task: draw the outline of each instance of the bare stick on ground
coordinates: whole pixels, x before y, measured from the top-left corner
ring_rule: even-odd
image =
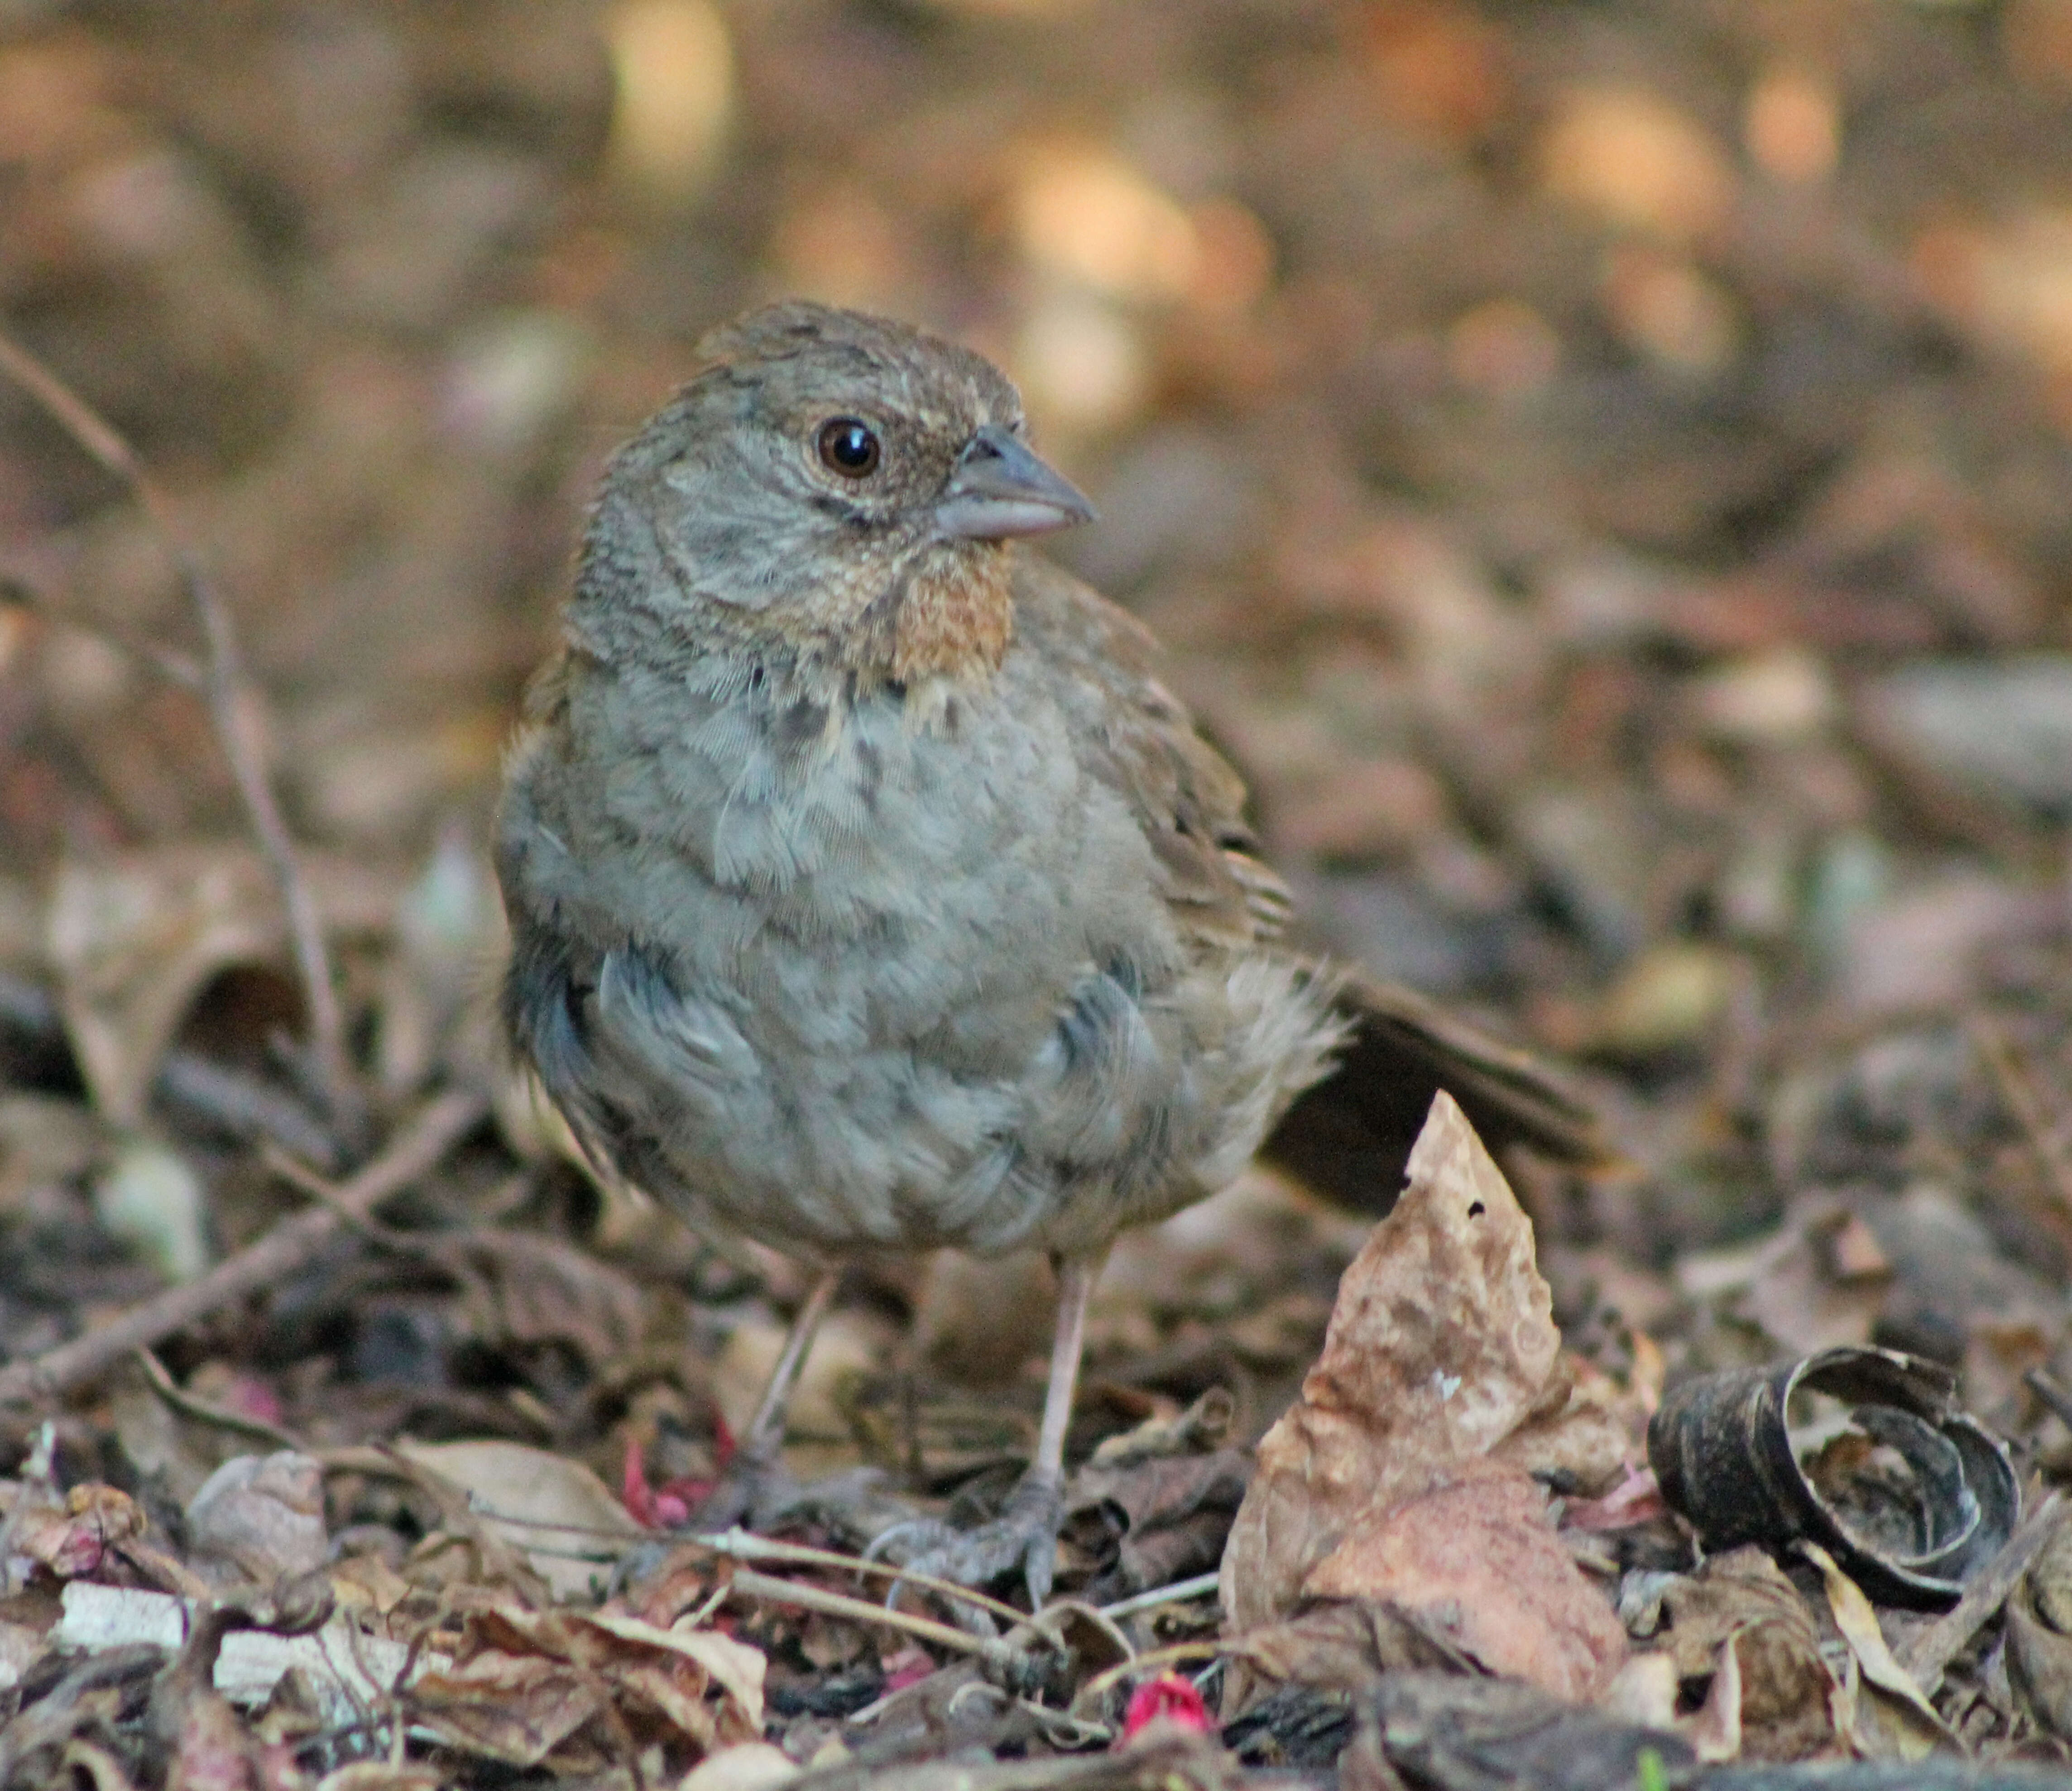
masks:
[[[254,836],[278,886],[310,1021],[310,1041],[315,1071],[334,1124],[349,1136],[360,1129],[363,1110],[345,1050],[343,1028],[319,913],[265,770],[260,740],[257,695],[244,676],[229,613],[205,575],[169,499],[144,468],[125,439],[27,350],[0,331],[0,372],[4,372],[47,412],[85,453],[131,491],[163,540],[180,585],[197,615],[207,649],[202,688]]]
[[[0,1403],[52,1399],[94,1378],[139,1348],[147,1348],[226,1305],[278,1284],[310,1262],[347,1224],[347,1214],[364,1216],[430,1170],[488,1111],[486,1097],[471,1088],[449,1091],[433,1100],[382,1153],[334,1191],[331,1203],[288,1219],[206,1274],[140,1303],[97,1329],[31,1360],[0,1369]]]

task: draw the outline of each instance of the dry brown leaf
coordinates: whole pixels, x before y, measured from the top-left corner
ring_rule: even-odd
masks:
[[[1412,1612],[1492,1672],[1526,1680],[1569,1701],[1590,1701],[1603,1691],[1626,1657],[1626,1632],[1605,1598],[1584,1575],[1554,1533],[1543,1489],[1522,1471],[1500,1462],[1466,1462],[1444,1483],[1389,1507],[1363,1513],[1336,1549],[1308,1574],[1304,1590],[1314,1597],[1385,1601]]]
[[[1249,1631],[1235,1648],[1222,1703],[1226,1721],[1251,1705],[1258,1682],[1294,1682],[1321,1690],[1356,1695],[1369,1690],[1381,1674],[1397,1671],[1445,1669],[1468,1674],[1473,1663],[1413,1614],[1385,1604],[1346,1600],[1320,1600],[1292,1617]]]
[[[760,1737],[765,1657],[750,1645],[709,1631],[661,1628],[617,1612],[531,1612],[506,1604],[470,1616],[452,1669],[426,1676],[415,1689],[420,1719],[452,1744],[521,1766],[536,1764],[553,1755],[559,1767],[578,1770],[611,1759],[615,1748],[655,1743],[697,1757],[717,1747]]]
[[[385,1621],[409,1597],[412,1590],[410,1584],[376,1553],[349,1555],[332,1567],[328,1578],[339,1609],[356,1614],[371,1626]]]
[[[1837,1201],[1818,1197],[1793,1214],[1755,1259],[1752,1278],[1740,1299],[1739,1309],[1793,1354],[1810,1354],[1832,1346],[1868,1344],[1892,1280],[1891,1266],[1881,1252],[1871,1258],[1862,1247],[1868,1229]]]
[[[592,1579],[606,1575],[610,1556],[643,1534],[624,1506],[592,1470],[580,1462],[537,1448],[502,1440],[476,1440],[434,1444],[407,1442],[398,1445],[398,1452],[465,1489],[484,1530],[519,1551],[558,1598],[589,1595]],[[595,1559],[577,1558],[579,1551],[593,1553]]]
[[[622,1270],[555,1238],[512,1230],[483,1228],[458,1234],[442,1247],[443,1260],[462,1271],[462,1324],[470,1334],[500,1345],[535,1346],[565,1341],[580,1349],[591,1363],[601,1365],[634,1353],[646,1329],[647,1301],[639,1285]]]
[[[1646,1388],[1622,1388],[1601,1370],[1564,1350],[1538,1407],[1491,1452],[1494,1456],[1548,1484],[1584,1498],[1608,1493],[1646,1460],[1646,1426],[1653,1406]]]
[[[2057,1525],[2007,1599],[2007,1661],[2010,1680],[2023,1706],[2042,1730],[2062,1738],[2072,1732],[2072,1533],[2062,1523]]]
[[[1963,1744],[1916,1682],[1892,1653],[1869,1598],[1818,1543],[1801,1541],[1799,1549],[1821,1571],[1832,1615],[1859,1667],[1862,1686],[1873,1694],[1867,1709],[1859,1711],[1881,1744],[1873,1751],[1881,1756],[1919,1760],[1942,1745],[1963,1752]]]
[[[1156,1456],[1118,1468],[1093,1463],[1075,1477],[1067,1498],[1067,1514],[1111,1504],[1123,1514],[1124,1524],[1114,1575],[1100,1582],[1103,1596],[1119,1596],[1166,1584],[1215,1567],[1251,1472],[1251,1461],[1240,1450],[1223,1449],[1204,1455]]]
[[[1457,1103],[1439,1094],[1408,1162],[1408,1186],[1392,1214],[1378,1225],[1342,1278],[1322,1352],[1305,1380],[1301,1399],[1258,1445],[1258,1467],[1232,1532],[1223,1567],[1223,1605],[1230,1627],[1245,1631],[1292,1610],[1312,1569],[1342,1542],[1355,1522],[1424,1492],[1451,1464],[1488,1454],[1529,1423],[1545,1427],[1567,1407],[1570,1380],[1556,1372],[1560,1338],[1551,1317],[1551,1291],[1536,1268],[1531,1222]]]
[[[413,1689],[417,1719],[452,1747],[521,1766],[536,1765],[604,1711],[608,1703],[606,1690],[594,1675],[539,1656],[520,1656],[495,1650],[483,1652],[446,1672],[427,1674]],[[602,1765],[609,1756],[600,1748],[567,1764]]]
[[[1732,1643],[1732,1668],[1739,1676],[1738,1719],[1741,1752],[1753,1758],[1778,1760],[1804,1759],[1831,1751],[1836,1740],[1832,1703],[1835,1682],[1819,1652],[1819,1637],[1805,1601],[1762,1548],[1751,1544],[1710,1559],[1697,1574],[1678,1579],[1664,1595],[1668,1629],[1663,1638],[1683,1680],[1702,1679],[1721,1670],[1723,1649]]]
[[[85,1482],[70,1489],[62,1505],[43,1504],[11,1517],[11,1551],[39,1564],[60,1579],[89,1578],[103,1569],[110,1555],[142,1536],[147,1526],[143,1512],[127,1494],[104,1483]]]
[[[264,1584],[285,1575],[306,1573],[323,1566],[327,1554],[321,1464],[312,1457],[290,1450],[265,1456],[241,1455],[222,1464],[195,1494],[185,1511],[190,1546],[208,1567],[227,1567],[232,1575]]]

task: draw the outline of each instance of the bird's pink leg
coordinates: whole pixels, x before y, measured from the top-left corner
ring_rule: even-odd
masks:
[[[1064,1445],[1074,1405],[1091,1298],[1105,1259],[1105,1251],[1096,1259],[1056,1262],[1059,1298],[1044,1409],[1036,1452],[1026,1477],[1063,1488]]]
[[[828,1270],[818,1275],[795,1317],[755,1414],[718,1481],[692,1516],[691,1526],[700,1532],[719,1530],[752,1517],[773,1490],[787,1486],[780,1465],[789,1406],[817,1331],[831,1304],[840,1280],[839,1271]]]
[[[1059,1283],[1059,1300],[1043,1415],[1034,1456],[997,1519],[967,1532],[955,1532],[933,1518],[900,1524],[876,1538],[866,1555],[886,1555],[917,1572],[979,1588],[1018,1567],[1029,1589],[1032,1608],[1042,1608],[1054,1580],[1056,1538],[1062,1519],[1065,1441],[1073,1408],[1090,1302],[1107,1252],[1088,1258],[1053,1260]]]

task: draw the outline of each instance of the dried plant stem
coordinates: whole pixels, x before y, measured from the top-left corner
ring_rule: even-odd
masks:
[[[1219,1589],[1220,1573],[1213,1571],[1139,1593],[1099,1608],[1100,1616],[1113,1622],[1152,1609],[1213,1594]]]
[[[1012,1625],[1028,1623],[1030,1614],[984,1593],[947,1579],[913,1571],[890,1563],[784,1541],[759,1537],[735,1527],[717,1534],[683,1538],[683,1543],[743,1563],[772,1563],[816,1566],[889,1581],[902,1581],[908,1586],[935,1592],[974,1605]]]
[[[810,1610],[900,1631],[923,1641],[955,1651],[973,1654],[1005,1668],[1021,1660],[1023,1652],[1008,1640],[975,1636],[941,1623],[814,1586],[796,1583],[745,1568],[735,1568],[729,1584],[733,1594]]]
[[[278,887],[310,1021],[310,1041],[315,1071],[333,1122],[348,1136],[360,1131],[364,1115],[345,1050],[343,1025],[319,913],[265,768],[257,694],[245,677],[228,612],[204,573],[167,496],[146,470],[126,440],[32,354],[0,330],[0,369],[39,404],[87,454],[130,490],[160,536],[199,623],[207,648],[201,688],[254,837]]]
[[[201,1276],[136,1304],[105,1325],[33,1359],[0,1369],[0,1403],[51,1399],[94,1378],[138,1349],[149,1347],[211,1313],[286,1280],[309,1263],[345,1226],[343,1212],[364,1214],[429,1171],[488,1111],[486,1097],[473,1089],[449,1091],[430,1102],[379,1156],[334,1191],[334,1202],[284,1221],[247,1247]]]
[[[158,1358],[149,1348],[139,1348],[135,1357],[155,1395],[172,1411],[194,1422],[220,1428],[269,1444],[274,1449],[304,1452],[306,1447],[302,1440],[284,1428],[199,1399],[179,1387]]]

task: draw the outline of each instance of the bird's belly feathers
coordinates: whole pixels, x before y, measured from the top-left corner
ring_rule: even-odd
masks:
[[[779,1247],[832,1253],[949,1245],[994,1251],[1029,1243],[1083,1249],[1131,1222],[1174,1210],[1236,1173],[1285,1096],[1312,1077],[1324,1045],[1321,999],[1289,964],[1252,954],[1242,963],[1194,962],[1177,939],[1141,831],[1108,793],[1088,782],[1051,719],[967,703],[934,733],[914,730],[891,706],[864,711],[788,756],[750,718],[711,717],[683,750],[650,755],[643,782],[602,793],[578,858],[610,869],[545,925],[538,902],[513,902],[520,949],[508,1007],[544,1081],[592,1145],[656,1196]]]

